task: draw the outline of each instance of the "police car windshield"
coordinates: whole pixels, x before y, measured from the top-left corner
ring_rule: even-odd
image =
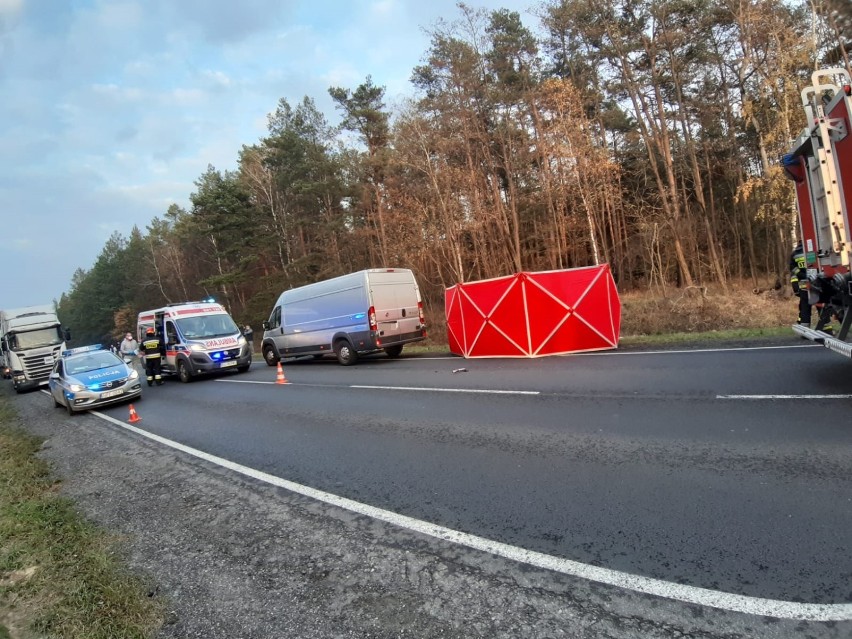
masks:
[[[67,358],[66,363],[66,367],[69,374],[77,374],[114,366],[122,362],[114,355],[106,351],[100,351]]]
[[[212,314],[210,315],[202,315],[178,319],[177,323],[181,332],[187,339],[196,340],[200,340],[233,335],[240,331],[229,315],[225,314]]]

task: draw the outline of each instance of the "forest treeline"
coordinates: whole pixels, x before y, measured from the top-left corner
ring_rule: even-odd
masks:
[[[188,209],[175,205],[127,238],[114,233],[90,270],[79,269],[58,303],[60,317],[80,341],[106,339],[134,326],[138,310],[211,296],[226,305],[239,323],[259,324],[283,289],[366,268],[390,266],[413,268],[429,315],[443,315],[443,289],[456,283],[510,274],[609,263],[620,289],[661,289],[784,274],[795,231],[793,192],[777,161],[805,124],[799,93],[815,69],[827,65],[850,68],[852,11],[846,0],[547,0],[536,9],[537,24],[525,25],[516,12],[458,6],[455,17],[430,26],[430,46],[411,75],[412,93],[403,105],[387,106],[384,88],[368,76],[360,86],[328,89],[341,121],[331,124],[308,95],[294,105],[282,98],[268,118],[268,135],[240,149],[236,171],[221,171],[212,166],[196,180]]]

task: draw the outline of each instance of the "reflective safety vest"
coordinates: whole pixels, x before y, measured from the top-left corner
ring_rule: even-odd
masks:
[[[790,262],[791,278],[791,283],[797,283],[801,280],[807,280],[807,266],[805,254],[801,248],[797,247],[791,256]]]
[[[146,358],[152,359],[156,359],[161,357],[160,339],[156,337],[151,337],[142,342],[142,350]]]

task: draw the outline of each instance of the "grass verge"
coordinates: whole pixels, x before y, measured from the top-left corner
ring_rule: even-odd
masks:
[[[692,333],[678,332],[666,334],[644,335],[632,335],[622,336],[619,341],[619,345],[626,346],[663,345],[690,342],[716,342],[766,338],[787,337],[794,336],[790,326],[778,326],[776,327],[748,328],[732,329]]]
[[[48,464],[36,456],[42,441],[16,428],[16,416],[7,399],[0,396],[0,559],[0,638],[21,639],[36,637],[79,639],[142,639],[153,636],[162,623],[162,603],[148,595],[142,582],[123,567],[116,553],[116,540],[83,519],[75,510],[71,501],[58,495]]]

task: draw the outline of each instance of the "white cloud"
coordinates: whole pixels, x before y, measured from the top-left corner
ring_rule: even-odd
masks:
[[[184,107],[189,106],[196,106],[204,102],[207,95],[202,89],[192,88],[176,88],[169,92],[165,97],[166,103],[172,106]]]
[[[202,72],[202,77],[207,80],[212,84],[222,88],[226,88],[232,86],[232,80],[227,74],[221,71],[213,70],[206,70]]]
[[[394,0],[381,0],[372,3],[369,9],[370,14],[375,17],[381,17],[390,15],[394,12],[398,5]]]
[[[23,0],[0,0],[0,17],[14,16],[20,12],[23,6]]]
[[[115,102],[139,102],[145,99],[146,95],[142,90],[136,87],[121,86],[117,84],[93,84],[92,89],[93,93],[99,96],[113,100]]]

